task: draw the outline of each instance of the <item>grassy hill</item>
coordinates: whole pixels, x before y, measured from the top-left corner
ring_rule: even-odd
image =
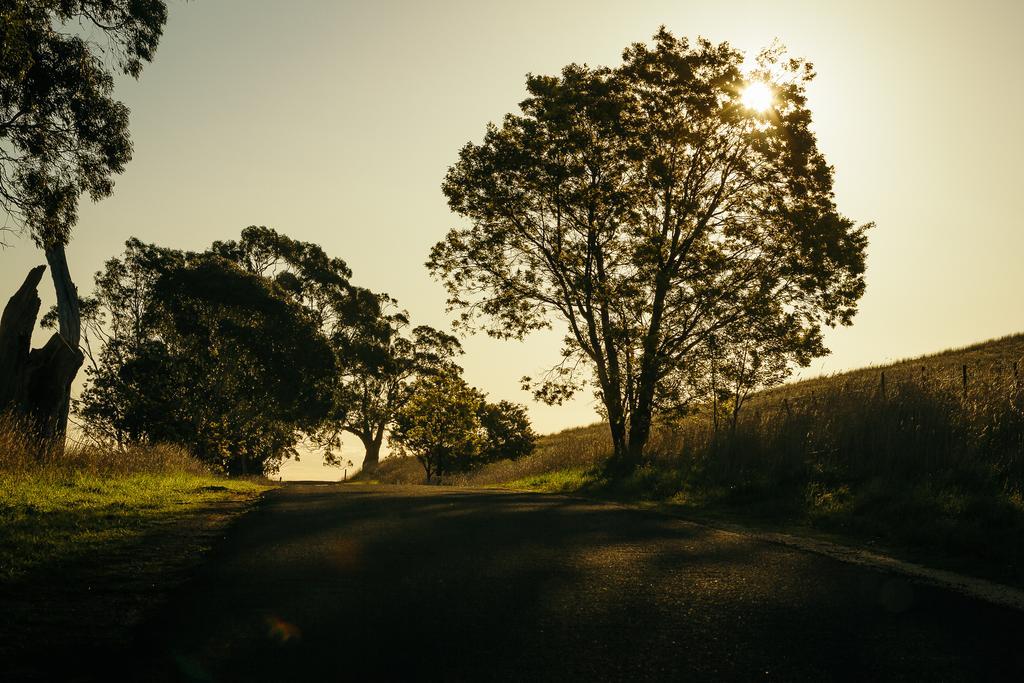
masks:
[[[715,429],[709,411],[700,411],[677,422],[659,425],[652,440],[650,461],[628,480],[608,481],[600,467],[611,451],[606,425],[597,424],[543,437],[535,454],[518,461],[501,461],[444,482],[452,484],[585,493],[605,497],[666,503],[692,513],[762,523],[793,525],[906,547],[967,563],[980,559],[989,573],[1010,581],[1024,582],[1024,334],[909,360],[791,383],[752,396],[743,407],[734,430],[726,422]],[[422,482],[422,472],[415,460],[387,459],[374,477],[381,481]]]

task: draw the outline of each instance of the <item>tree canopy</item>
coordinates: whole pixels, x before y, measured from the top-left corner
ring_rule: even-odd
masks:
[[[461,350],[458,339],[428,326],[411,326],[408,313],[398,309],[397,301],[386,294],[377,294],[349,283],[352,273],[343,260],[327,256],[319,245],[295,240],[264,226],[251,226],[243,230],[239,241],[214,242],[212,251],[232,260],[248,271],[271,279],[308,310],[332,346],[339,371],[334,386],[334,408],[313,437],[323,447],[327,461],[334,461],[341,431],[357,436],[364,448],[363,470],[372,470],[378,462],[385,433],[392,425],[397,412],[410,397],[412,383],[418,378],[444,371],[459,371],[453,359]]]
[[[114,175],[119,174],[132,156],[127,107],[113,98],[113,69],[138,78],[145,63],[152,60],[168,16],[164,0],[14,0],[0,7],[0,208],[28,229],[34,240],[42,246],[65,245],[77,218],[77,202],[83,193],[100,200],[112,193]]]
[[[487,128],[483,141],[464,146],[442,185],[452,211],[468,220],[433,248],[427,265],[448,287],[450,307],[462,311],[461,324],[504,338],[520,338],[559,319],[568,328],[561,362],[539,382],[524,378],[541,399],[557,402],[592,381],[609,423],[617,463],[628,470],[641,460],[655,414],[677,407],[696,388],[694,370],[710,340],[741,337],[730,329],[770,329],[796,363],[823,354],[822,325],[849,324],[864,288],[865,229],[837,212],[833,191],[833,171],[817,147],[804,89],[814,74],[810,65],[773,48],[759,54],[755,70],[744,73],[744,55],[728,45],[677,38],[662,28],[651,45],[635,44],[625,50],[622,64],[614,69],[571,64],[558,76],[529,76],[521,112]],[[744,91],[754,82],[771,89],[771,106],[762,111],[745,106]]]
[[[81,307],[88,313],[86,333],[99,336],[98,349],[88,370],[89,382],[78,408],[87,432],[119,442],[172,442],[186,445],[202,459],[229,473],[261,473],[274,471],[283,458],[293,455],[300,434],[313,432],[332,411],[336,361],[329,341],[322,335],[315,319],[274,281],[249,272],[215,253],[185,253],[129,240],[124,256],[110,260],[96,279],[96,291]]]
[[[467,384],[457,372],[441,371],[419,377],[409,388],[409,396],[394,416],[389,442],[405,454],[415,456],[424,468],[428,483],[436,477],[470,470],[486,463],[501,459],[515,459],[529,454],[534,450],[536,438],[524,407],[507,401],[488,403],[485,394]]]

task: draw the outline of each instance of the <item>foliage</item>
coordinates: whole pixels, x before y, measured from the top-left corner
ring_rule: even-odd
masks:
[[[325,337],[331,341],[339,371],[334,387],[334,409],[314,435],[314,440],[324,447],[327,462],[337,461],[334,453],[342,431],[358,436],[365,449],[363,469],[372,469],[378,461],[383,439],[397,412],[409,399],[414,379],[439,372],[458,371],[452,359],[462,350],[454,337],[428,326],[410,327],[408,313],[397,309],[397,302],[386,294],[376,294],[350,284],[351,272],[342,260],[328,257],[318,245],[294,240],[265,227],[252,226],[244,230],[239,241],[213,243],[213,251],[240,264],[246,270],[272,279],[311,312]]]
[[[202,459],[230,473],[273,472],[283,458],[294,454],[300,431],[313,431],[332,409],[331,383],[336,373],[335,356],[312,316],[275,281],[250,273],[218,255],[177,252],[130,240],[122,257],[109,260],[96,279],[96,290],[83,309],[91,312],[86,328],[100,344],[87,371],[89,381],[78,410],[88,434],[120,444],[169,442],[187,445]]]
[[[507,401],[489,403],[483,393],[467,385],[456,372],[439,372],[421,377],[412,385],[409,397],[396,416],[389,441],[404,455],[414,455],[426,471],[427,481],[471,470],[489,462],[522,458],[533,452],[537,436],[533,430],[524,407]],[[375,469],[363,471],[369,476],[374,476]]]
[[[489,462],[504,459],[516,459],[530,455],[534,450],[537,437],[531,426],[525,407],[503,400],[496,403],[488,403],[482,399],[478,412],[478,417],[486,435],[486,440],[481,459]]]
[[[832,171],[817,148],[804,88],[813,75],[810,65],[773,50],[762,52],[755,73],[743,76],[743,55],[726,44],[690,43],[661,30],[652,48],[638,43],[625,50],[623,64],[615,69],[568,65],[559,77],[529,76],[521,115],[507,115],[500,126],[489,126],[481,144],[466,144],[442,186],[452,210],[469,220],[469,227],[453,229],[432,251],[427,267],[443,280],[465,326],[480,326],[496,337],[519,338],[560,318],[568,328],[562,361],[538,384],[524,378],[540,398],[557,403],[589,380],[594,383],[610,427],[616,459],[626,470],[639,464],[655,414],[677,411],[694,399],[696,370],[713,337],[742,338],[742,329],[770,329],[791,359],[801,362],[823,353],[821,325],[849,324],[863,289],[865,231],[837,212],[833,199]],[[775,104],[764,113],[743,106],[743,87],[752,81],[771,81]]]
[[[479,393],[470,387],[458,376],[451,372],[421,379],[416,382],[412,395],[395,417],[395,425],[390,434],[390,442],[404,453],[414,455],[423,466],[428,483],[434,477],[469,468],[481,458],[486,446],[486,437],[479,418],[480,404]]]
[[[209,251],[235,263],[245,271],[272,281],[293,300],[307,310],[324,336],[333,338],[346,333],[347,329],[362,317],[372,319],[377,313],[375,296],[367,290],[355,287],[350,283],[351,271],[343,259],[328,256],[319,245],[293,239],[265,226],[251,226],[244,229],[238,241],[216,241]]]
[[[113,187],[112,176],[121,172],[131,156],[127,106],[113,99],[112,68],[133,77],[139,77],[144,63],[152,60],[168,14],[164,0],[82,0],[73,2],[46,0],[17,0],[0,4],[0,205],[5,213],[28,227],[37,244],[64,245],[77,218],[77,201],[84,192],[96,200],[110,195]]]
[[[444,373],[456,373],[460,370],[452,358],[462,350],[458,340],[452,336],[428,326],[417,326],[411,329],[407,312],[395,310],[396,302],[386,295],[378,295],[380,314],[365,324],[352,327],[347,335],[337,340],[337,353],[342,360],[342,376],[337,388],[337,402],[347,408],[345,419],[337,422],[334,426],[357,436],[365,448],[363,469],[371,470],[376,466],[385,431],[393,426],[397,415],[412,397],[416,380]]]

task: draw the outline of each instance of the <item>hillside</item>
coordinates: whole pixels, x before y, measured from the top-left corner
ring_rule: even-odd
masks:
[[[599,423],[542,437],[534,454],[518,461],[500,461],[443,482],[456,485],[508,487],[667,503],[689,514],[737,519],[750,523],[796,526],[913,549],[951,565],[968,564],[972,570],[1021,583],[1024,577],[1024,333],[935,354],[787,384],[749,397],[734,428],[713,428],[710,411],[698,412],[675,423],[660,425],[652,439],[650,462],[627,481],[611,482],[603,476],[601,465],[610,452],[606,426]],[[387,459],[373,477],[380,482],[422,483],[422,471],[414,459]]]

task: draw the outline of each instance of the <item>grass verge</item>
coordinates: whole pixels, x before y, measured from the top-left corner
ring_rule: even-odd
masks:
[[[12,420],[0,416],[0,614],[0,680],[105,680],[102,669],[131,642],[133,627],[183,579],[234,518],[247,509],[271,485],[265,481],[228,479],[214,475],[182,449],[166,446],[113,449],[73,446],[63,451],[46,452]]]
[[[1024,501],[1019,494],[994,494],[989,490],[972,491],[955,482],[922,481],[914,483],[877,478],[855,486],[843,484],[832,487],[819,482],[787,486],[706,486],[687,482],[676,473],[649,466],[622,480],[608,480],[599,467],[589,469],[567,468],[487,485],[502,489],[576,495],[637,505],[703,523],[802,536],[874,550],[902,559],[1024,588]]]
[[[64,565],[77,559],[129,544],[140,539],[148,532],[161,526],[185,520],[219,503],[251,500],[269,487],[253,481],[226,480],[212,475],[186,472],[133,473],[108,476],[78,471],[62,471],[48,468],[31,472],[9,473],[0,472],[0,581],[8,582],[25,578],[33,571],[49,564]]]

